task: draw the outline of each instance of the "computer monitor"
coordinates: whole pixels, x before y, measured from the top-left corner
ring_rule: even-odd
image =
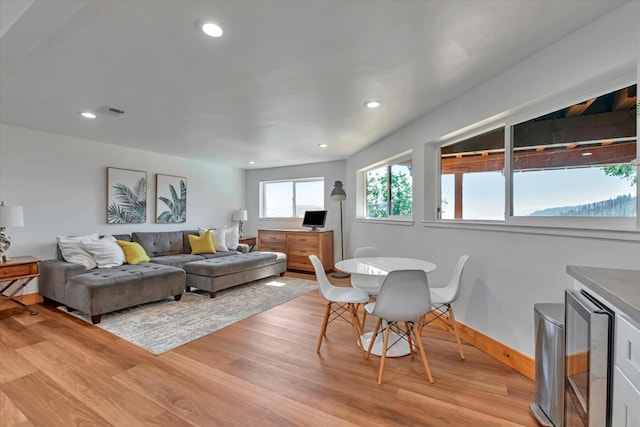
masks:
[[[305,211],[305,213],[302,224],[303,227],[309,227],[313,232],[319,228],[323,228],[326,220],[327,210],[318,210],[316,211]]]

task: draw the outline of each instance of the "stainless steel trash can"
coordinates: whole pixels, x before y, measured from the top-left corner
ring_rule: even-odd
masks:
[[[563,427],[564,383],[564,303],[539,303],[534,305],[535,347],[536,402],[529,405],[531,412],[541,425],[547,427]]]

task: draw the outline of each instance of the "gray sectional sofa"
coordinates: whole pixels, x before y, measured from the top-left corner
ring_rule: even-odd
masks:
[[[102,314],[145,303],[160,300],[172,296],[179,302],[183,292],[193,287],[208,291],[211,297],[215,297],[215,292],[230,287],[278,274],[283,275],[286,270],[286,254],[270,252],[249,252],[247,245],[239,245],[238,250],[219,251],[214,254],[192,255],[188,235],[199,235],[197,230],[159,232],[135,232],[130,235],[114,235],[115,239],[138,242],[145,250],[151,261],[133,265],[127,264],[111,268],[98,268],[87,270],[82,265],[66,262],[58,249],[58,258],[40,262],[39,292],[44,298],[88,314],[94,324],[100,323]]]

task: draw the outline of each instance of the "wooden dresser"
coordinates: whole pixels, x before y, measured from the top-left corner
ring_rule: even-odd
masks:
[[[319,258],[327,272],[334,270],[334,250],[333,243],[334,239],[332,230],[322,231],[314,231],[283,229],[267,229],[263,230],[258,230],[258,246],[260,251],[273,251],[287,253],[287,268],[293,270],[297,270],[313,272],[314,270],[308,256],[314,254]]]

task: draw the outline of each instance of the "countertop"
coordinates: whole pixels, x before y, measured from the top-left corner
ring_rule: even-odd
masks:
[[[578,266],[573,266],[569,265],[566,269],[567,273],[579,281],[584,285],[621,310],[629,317],[640,324],[640,270],[629,270],[605,268]]]

